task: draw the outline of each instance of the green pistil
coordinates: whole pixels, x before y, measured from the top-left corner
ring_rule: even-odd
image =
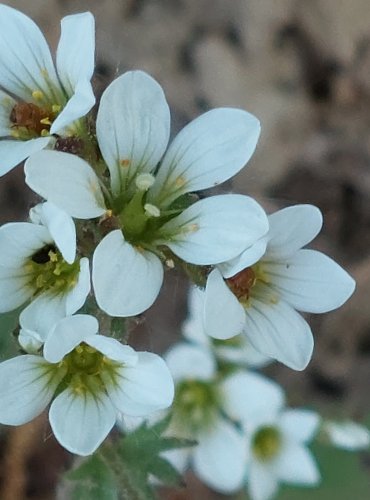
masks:
[[[146,213],[144,207],[145,191],[137,191],[133,197],[123,210],[119,216],[124,235],[128,241],[134,242],[138,241],[145,231],[149,217]]]
[[[182,382],[176,387],[176,391],[174,405],[174,417],[178,422],[178,426],[184,426],[192,431],[197,431],[208,428],[212,425],[214,418],[219,406],[219,401],[220,397],[217,388],[214,383],[196,380]]]
[[[48,246],[43,248],[32,256],[24,267],[29,275],[29,284],[34,289],[36,294],[42,291],[50,291],[56,294],[64,293],[75,286],[77,282],[80,269],[79,260],[70,265],[64,260],[60,252],[52,246]]]
[[[105,391],[105,384],[102,375],[104,374],[105,378],[109,377],[113,384],[117,382],[117,369],[123,365],[109,359],[100,352],[85,343],[82,343],[74,349],[74,350],[64,357],[62,364],[66,371],[66,375],[64,380],[62,389],[67,386],[72,387],[77,394],[82,394],[86,392],[97,394]]]
[[[278,453],[281,447],[281,435],[280,431],[276,428],[271,426],[265,426],[258,430],[253,439],[252,445],[253,453],[259,460],[264,461],[268,461],[274,458]]]

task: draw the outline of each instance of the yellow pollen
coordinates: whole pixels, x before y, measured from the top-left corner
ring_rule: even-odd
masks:
[[[52,107],[52,112],[55,113],[59,113],[62,107],[62,106],[57,104],[53,104]]]
[[[41,124],[46,125],[51,125],[52,123],[50,119],[50,118],[47,117],[40,120],[40,122]]]
[[[80,354],[84,351],[82,350],[84,350],[82,346],[80,345],[76,347],[75,349],[79,355]]]
[[[42,137],[46,137],[50,135],[48,130],[46,129],[42,129],[41,134]]]
[[[106,211],[105,214],[106,218],[108,218],[112,217],[113,213],[114,212],[110,209]]]
[[[171,269],[173,269],[175,267],[175,263],[174,263],[173,259],[167,259],[165,262],[166,266]]]
[[[11,132],[11,136],[15,138],[19,138],[20,136],[19,132],[15,130],[12,130]]]
[[[44,97],[44,95],[42,91],[38,90],[34,90],[32,93],[32,97],[36,100],[42,100]]]

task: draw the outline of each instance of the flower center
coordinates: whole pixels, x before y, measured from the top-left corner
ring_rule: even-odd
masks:
[[[54,105],[49,108],[39,106],[33,103],[26,103],[17,103],[13,108],[10,115],[10,120],[12,123],[12,136],[22,140],[27,140],[38,137],[49,135],[51,125],[60,111],[61,107],[60,105]]]
[[[29,259],[25,265],[25,269],[29,276],[29,285],[35,290],[35,294],[39,293],[43,291],[49,290],[56,294],[63,293],[74,287],[77,282],[80,269],[79,260],[70,265],[64,260],[60,252],[52,245],[48,245],[39,250]]]
[[[177,420],[180,427],[184,426],[192,431],[198,431],[205,428],[209,428],[213,421],[216,412],[219,406],[220,395],[214,383],[210,382],[195,380],[182,381],[177,385],[176,390],[174,404],[173,408],[175,421]]]
[[[248,267],[230,278],[226,279],[226,282],[233,293],[240,301],[248,301],[250,296],[250,292],[256,283],[257,279],[255,271],[252,267]]]
[[[252,446],[253,452],[258,459],[262,461],[268,461],[275,457],[279,451],[281,447],[281,435],[280,431],[276,428],[271,426],[264,426],[258,430],[253,439]]]
[[[75,349],[65,356],[61,364],[66,371],[66,375],[63,381],[63,385],[62,389],[66,386],[72,387],[76,393],[81,394],[88,392],[97,394],[105,391],[106,384],[104,380],[108,379],[114,384],[117,379],[117,369],[123,365],[109,359],[103,354],[87,344],[83,342],[75,348]]]

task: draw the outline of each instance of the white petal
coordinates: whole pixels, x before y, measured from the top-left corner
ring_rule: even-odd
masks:
[[[76,229],[72,218],[65,212],[52,203],[50,202],[42,203],[40,217],[42,224],[46,226],[60,252],[65,260],[70,264],[74,263],[76,252]]]
[[[227,377],[221,385],[223,397],[222,407],[229,417],[240,422],[247,423],[252,420],[256,421],[262,417],[271,416],[271,419],[277,415],[283,406],[285,398],[282,388],[275,382],[257,373],[249,372],[243,370],[235,373]]]
[[[51,134],[59,133],[63,132],[63,128],[68,130],[68,125],[70,125],[77,119],[87,114],[95,103],[95,98],[90,81],[79,81],[74,90],[74,94],[67,103],[61,112],[52,124],[50,130]],[[74,131],[72,127],[72,133]]]
[[[114,80],[102,95],[97,120],[97,135],[101,151],[110,171],[112,191],[117,194],[128,185],[138,173],[153,171],[164,153],[168,142],[170,129],[170,112],[162,88],[153,78],[141,71],[128,72]]]
[[[61,319],[50,333],[44,345],[44,358],[51,363],[57,363],[62,360],[64,356],[70,352],[81,343],[98,332],[99,325],[95,317],[87,315],[79,314]]]
[[[0,137],[10,136],[12,123],[10,120],[10,116],[13,109],[17,102],[10,96],[6,93],[0,90]]]
[[[275,476],[271,471],[269,467],[256,461],[252,461],[250,468],[250,471],[248,481],[248,489],[251,499],[256,500],[272,500],[276,494],[278,489],[278,482]]]
[[[235,275],[246,268],[251,266],[261,259],[265,252],[267,244],[268,238],[265,236],[260,239],[254,244],[248,248],[238,256],[226,262],[216,265],[222,274],[225,278],[229,278]]]
[[[28,286],[29,278],[25,276],[23,271],[15,268],[11,268],[0,266],[0,313],[8,312],[24,304],[33,294],[32,287]]]
[[[254,298],[253,297],[251,306],[245,309],[246,313],[245,334],[255,348],[264,354],[281,362],[293,369],[298,370],[303,370],[307,365],[311,358],[313,349],[313,337],[309,326],[305,320],[293,309],[289,305],[282,301],[275,303],[263,302]]]
[[[204,328],[206,333],[213,338],[222,339],[228,339],[240,334],[243,330],[245,322],[245,314],[244,307],[240,304],[238,300],[228,287],[218,269],[214,269],[209,275],[207,281],[204,308]]]
[[[184,474],[188,468],[190,459],[192,452],[191,448],[183,448],[179,449],[175,449],[166,451],[161,453],[161,457],[165,458],[180,474]]]
[[[43,293],[35,299],[24,309],[20,315],[20,325],[26,330],[35,332],[42,339],[43,343],[52,329],[58,321],[66,316],[66,298],[61,295],[53,295],[49,293]]]
[[[209,486],[217,491],[224,493],[231,493],[237,490],[242,486],[246,470],[246,443],[242,434],[235,429],[229,422],[220,419],[212,425],[212,429],[198,437],[198,446],[195,447],[193,457],[193,468],[198,477]]]
[[[95,335],[90,337],[85,340],[86,343],[100,352],[110,359],[119,362],[126,364],[124,365],[134,366],[138,363],[138,354],[134,350],[134,349],[127,345],[122,345],[118,340],[100,335]]]
[[[46,407],[49,403],[60,380],[59,376],[50,377],[45,369],[48,365],[40,356],[28,355],[24,355],[6,361],[0,364],[0,423],[10,425],[21,425],[31,420],[40,414]]]
[[[190,286],[188,296],[188,315],[182,326],[182,335],[188,340],[206,347],[210,344],[210,340],[204,331],[203,316],[205,292],[196,286]]]
[[[310,205],[296,205],[281,210],[269,216],[270,229],[268,234],[269,240],[266,258],[270,260],[281,259],[290,256],[314,239],[319,232],[322,226],[322,216],[320,211],[317,207]]]
[[[24,259],[31,257],[38,251],[47,245],[53,243],[53,240],[46,228],[35,224],[23,222],[7,223],[0,227],[0,243],[1,265],[5,267],[20,267],[23,263]]]
[[[104,440],[114,425],[116,418],[116,413],[109,399],[103,394],[76,394],[71,388],[67,388],[52,403],[49,414],[50,423],[55,436],[62,446],[73,453],[84,456],[92,454]]]
[[[175,345],[166,353],[165,358],[167,364],[173,377],[176,381],[186,379],[210,380],[214,378],[216,374],[216,363],[213,355],[210,349],[205,348],[199,345],[188,344],[183,342]]]
[[[99,183],[99,180],[95,173],[88,163],[76,156],[71,154],[54,151],[42,151],[29,158],[25,165],[26,183],[38,194],[47,200],[52,202],[73,217],[84,219],[97,217],[103,214],[106,210],[104,200]]]
[[[268,275],[271,282],[281,296],[295,308],[301,311],[320,313],[328,312],[341,306],[352,294],[355,288],[355,281],[344,269],[323,253],[312,250],[301,250],[283,262],[271,263],[264,264],[264,270]]]
[[[29,354],[37,354],[43,345],[43,341],[40,336],[34,331],[28,330],[21,328],[19,332],[18,338],[18,342],[24,351]]]
[[[301,443],[306,443],[312,440],[319,427],[320,421],[320,416],[316,413],[312,411],[303,409],[290,409],[283,412],[280,419],[279,426],[282,431],[290,438]]]
[[[91,288],[90,279],[90,273],[89,262],[88,258],[84,257],[79,260],[80,268],[77,280],[77,282],[72,289],[69,290],[66,296],[66,315],[72,315],[81,308],[84,304],[89,293]]]
[[[256,117],[240,109],[224,108],[210,110],[190,123],[179,133],[170,146],[160,167],[156,181],[151,192],[158,205],[168,205],[182,194],[207,188],[220,184],[234,175],[246,164],[254,152],[260,132],[260,124]]]
[[[163,267],[157,256],[150,252],[137,249],[125,241],[122,232],[118,230],[114,230],[107,235],[98,245],[94,253],[92,277],[97,302],[100,308],[110,315],[124,317],[133,316],[142,312],[151,306],[159,293],[163,279]]]
[[[160,409],[168,408],[172,402],[174,394],[174,386],[172,378],[168,368],[163,359],[153,353],[143,352],[138,352],[138,362],[134,367],[126,366],[120,369],[120,379],[119,383],[111,383],[109,376],[104,373],[102,375],[108,393],[117,410],[130,416],[146,416]]]
[[[27,102],[32,98],[32,91],[39,90],[50,98],[53,94],[53,86],[60,91],[60,86],[55,71],[49,48],[40,30],[32,20],[20,12],[5,5],[0,5],[0,51],[2,55],[0,61],[0,85],[7,90]]]
[[[67,94],[72,97],[52,125],[50,133],[54,134],[67,125],[86,114],[95,103],[95,99],[90,82],[94,68],[95,36],[95,25],[94,18],[91,13],[87,12],[81,14],[71,15],[63,18],[61,22],[61,37],[58,45],[57,54],[57,65],[58,75]]]
[[[227,342],[223,345],[217,345],[215,348],[217,357],[235,364],[242,365],[253,368],[261,368],[272,362],[272,359],[262,354],[253,347],[250,342],[248,342],[246,338],[242,333],[235,344],[231,341],[230,343]]]
[[[324,429],[328,435],[331,443],[335,446],[350,451],[355,451],[365,449],[370,446],[370,431],[364,426],[351,421],[347,421],[343,422],[326,422],[324,425]]]
[[[320,479],[320,474],[318,470],[314,459],[309,450],[303,446],[289,442],[284,447],[274,466],[278,479],[288,483],[308,485],[315,485],[319,483]]]
[[[178,216],[172,219],[161,228],[163,239],[158,242],[165,244],[177,255],[184,260],[193,264],[202,265],[216,264],[231,259],[239,254],[265,234],[268,228],[267,218],[262,208],[250,197],[239,195],[228,194],[206,198],[193,204]]]
[[[48,137],[43,137],[39,138],[33,139],[27,141],[13,140],[0,140],[0,176],[4,175],[31,155],[45,148],[49,143],[51,139]]]

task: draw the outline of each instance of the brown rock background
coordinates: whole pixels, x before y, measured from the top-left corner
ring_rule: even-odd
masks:
[[[256,152],[248,167],[228,185],[221,188],[255,196],[270,211],[293,203],[314,203],[324,212],[325,226],[315,246],[331,255],[350,270],[359,283],[355,295],[340,311],[313,318],[316,346],[314,357],[308,369],[299,374],[276,364],[265,371],[285,384],[292,404],[314,405],[327,414],[362,418],[369,413],[370,345],[369,329],[370,325],[370,143],[370,6],[368,0],[276,0],[272,1],[238,0],[16,0],[3,2],[28,13],[39,25],[54,49],[58,43],[60,18],[67,14],[89,10],[95,14],[97,31],[96,74],[94,84],[98,94],[116,76],[129,69],[143,69],[153,75],[163,86],[171,108],[174,134],[186,123],[204,111],[216,106],[233,106],[245,108],[258,116],[262,123],[262,136]],[[55,499],[55,481],[70,459],[54,442],[43,418],[29,425],[28,432],[12,430],[4,440],[2,455],[7,456],[10,448],[13,458],[4,460],[0,498]],[[185,314],[186,280],[171,271],[158,301],[138,324],[131,338],[135,344],[161,352],[179,335],[179,325]],[[0,180],[0,222],[24,219],[31,202],[30,192],[24,187],[22,167]],[[188,489],[165,498],[198,500],[221,498],[207,490],[190,476]],[[21,454],[27,442],[27,457]],[[62,491],[59,498],[69,498]]]

